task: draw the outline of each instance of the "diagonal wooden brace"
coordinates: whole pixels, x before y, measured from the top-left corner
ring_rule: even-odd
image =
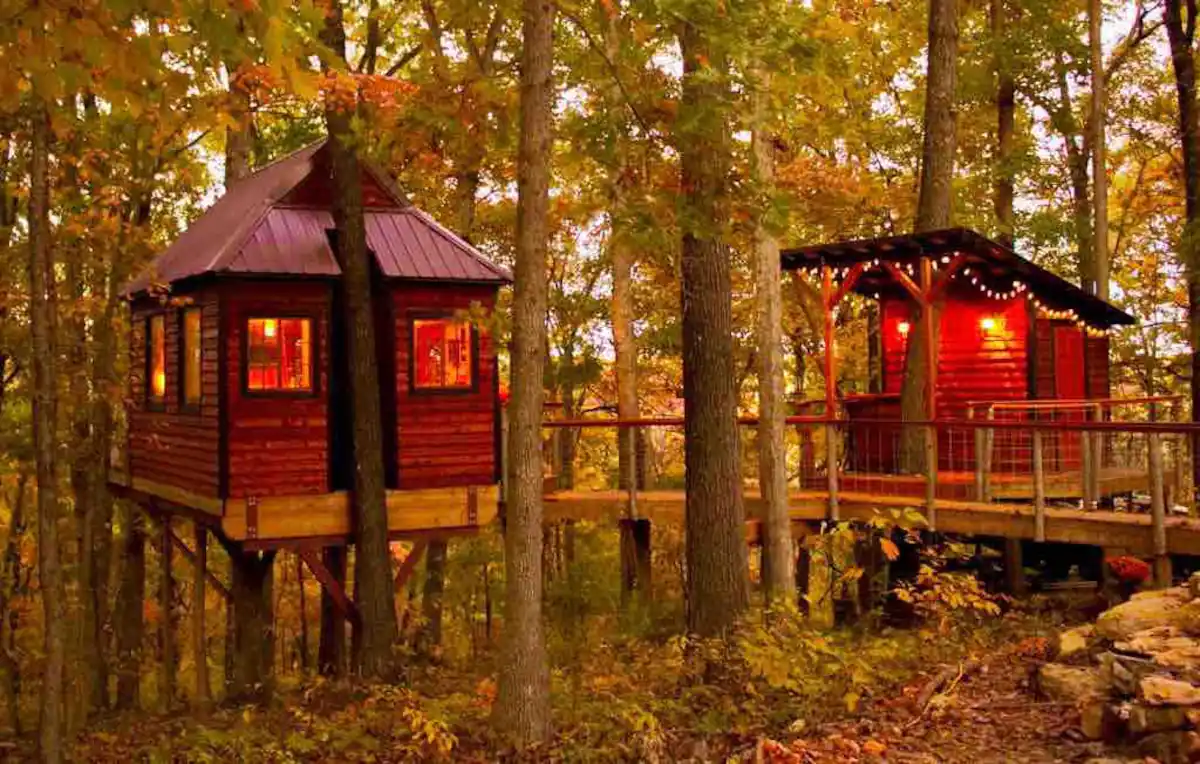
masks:
[[[345,618],[353,623],[357,623],[360,616],[354,603],[347,595],[341,584],[324,565],[319,554],[319,549],[310,546],[297,549],[298,556],[303,560],[315,577],[330,596],[336,608]]]
[[[395,588],[398,590],[405,586],[425,552],[428,546],[428,538],[421,538],[416,541],[412,549],[401,564],[395,578]]]

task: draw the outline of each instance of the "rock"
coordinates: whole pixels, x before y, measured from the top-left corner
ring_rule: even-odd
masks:
[[[1193,706],[1200,705],[1200,688],[1188,682],[1160,675],[1151,675],[1140,680],[1138,693],[1139,697],[1149,704],[1155,706]]]
[[[1080,726],[1084,736],[1091,740],[1103,740],[1109,742],[1114,742],[1120,739],[1126,725],[1118,711],[1112,704],[1106,701],[1094,701],[1084,706],[1081,712]]]
[[[1161,592],[1154,592],[1157,596],[1134,599],[1110,609],[1101,614],[1096,623],[1096,631],[1101,637],[1115,641],[1125,641],[1138,632],[1157,627],[1178,625],[1179,611],[1184,608],[1184,603],[1177,598],[1161,595]]]
[[[1182,764],[1194,760],[1195,756],[1200,755],[1200,735],[1193,731],[1175,731],[1152,734],[1138,743],[1138,752],[1144,756],[1152,757],[1162,764]]]
[[[1200,572],[1196,572],[1191,574],[1187,582],[1187,587],[1191,599],[1195,599],[1200,598]]]
[[[1135,601],[1164,598],[1178,599],[1181,603],[1186,602],[1194,598],[1191,594],[1188,587],[1180,586],[1161,589],[1152,589],[1136,592],[1131,595],[1130,601]]]
[[[1038,683],[1041,691],[1048,699],[1061,702],[1069,702],[1083,705],[1089,702],[1106,698],[1108,687],[1102,679],[1098,669],[1091,667],[1076,667],[1053,663],[1042,665],[1038,675]]]
[[[1090,624],[1063,631],[1058,636],[1058,659],[1065,659],[1086,653],[1096,641],[1095,634],[1095,627]]]
[[[1099,655],[1100,673],[1101,680],[1111,691],[1121,695],[1131,696],[1135,694],[1142,678],[1156,673],[1160,668],[1150,659],[1107,652]]]
[[[1139,735],[1149,733],[1161,732],[1183,728],[1187,722],[1186,713],[1183,708],[1170,706],[1149,706],[1136,704],[1130,709],[1129,722],[1129,728],[1132,733]]]

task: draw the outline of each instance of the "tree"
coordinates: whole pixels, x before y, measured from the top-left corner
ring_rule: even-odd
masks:
[[[542,547],[541,422],[546,339],[545,326],[547,302],[546,264],[554,86],[552,81],[554,4],[549,0],[524,0],[520,96],[521,124],[517,164],[518,203],[513,307],[506,516],[505,521],[506,608],[495,715],[497,726],[520,747],[541,743],[549,736],[549,675],[541,610],[543,582],[541,573]]]
[[[769,219],[769,204],[765,203],[755,222],[754,238],[755,256],[756,333],[759,410],[758,440],[759,480],[764,507],[763,528],[765,533],[763,580],[770,600],[789,601],[795,593],[791,528],[788,501],[785,428],[787,402],[784,383],[782,290],[779,245]],[[769,75],[760,69],[758,83],[753,93],[754,125],[751,150],[752,174],[762,187],[761,192],[767,199],[774,190],[774,139],[768,119],[768,101]]]
[[[683,61],[682,89],[675,138],[680,163],[682,251],[681,280],[685,430],[685,477],[686,595],[689,632],[706,637],[726,634],[748,605],[749,595],[736,411],[735,371],[733,363],[730,252],[723,238],[730,154],[728,131],[728,65],[718,32],[728,30],[728,20],[718,8],[697,2],[679,23],[679,43]]]
[[[995,178],[993,192],[995,215],[999,231],[998,241],[1010,248],[1014,246],[1015,232],[1014,209],[1015,186],[1014,179],[1014,153],[1013,149],[1016,109],[1016,89],[1008,47],[1009,43],[1006,0],[991,0],[990,8],[994,65],[996,76],[996,110],[997,116]]]
[[[1108,282],[1109,256],[1107,195],[1107,152],[1105,142],[1105,79],[1102,43],[1102,0],[1089,0],[1088,6],[1091,73],[1090,125],[1091,129],[1093,198],[1093,230],[1092,277],[1097,295],[1103,299],[1108,299],[1109,286]]]
[[[341,287],[344,298],[347,355],[350,374],[349,392],[352,402],[354,464],[353,495],[355,538],[355,597],[359,612],[361,636],[360,670],[366,677],[387,678],[394,670],[392,650],[398,636],[389,546],[382,430],[381,399],[372,302],[371,255],[367,247],[361,180],[362,174],[353,125],[357,102],[348,104],[331,97],[326,105],[326,121],[329,133],[329,153],[333,182],[333,216],[336,227],[335,249],[342,272]],[[332,0],[327,7],[321,41],[332,51],[339,66],[345,66],[346,41],[341,2]],[[344,76],[330,69],[331,77]]]
[[[1187,312],[1191,352],[1191,408],[1193,421],[1200,421],[1200,366],[1200,110],[1197,103],[1195,51],[1195,34],[1197,22],[1197,5],[1195,0],[1166,0],[1164,14],[1172,60],[1178,107],[1178,132],[1182,156],[1185,197],[1185,211],[1184,226],[1178,242],[1179,258],[1186,273],[1188,300]],[[1200,443],[1193,437],[1193,482],[1200,486]]]

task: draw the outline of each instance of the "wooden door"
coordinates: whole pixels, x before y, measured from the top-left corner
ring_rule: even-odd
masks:
[[[1054,342],[1055,398],[1061,400],[1080,400],[1087,398],[1083,335],[1082,329],[1072,326],[1055,326],[1054,331]],[[1078,470],[1081,464],[1080,437],[1078,433],[1058,433],[1056,453],[1053,461],[1059,470]],[[1058,421],[1080,421],[1086,416],[1083,408],[1070,408],[1058,411],[1053,418]]]

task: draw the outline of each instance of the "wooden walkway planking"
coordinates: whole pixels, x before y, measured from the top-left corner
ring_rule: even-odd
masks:
[[[1152,556],[1154,552],[1152,519],[1149,514],[1047,508],[1045,515],[1045,541],[1123,549],[1133,555]],[[936,504],[938,531],[975,536],[989,536],[1034,540],[1035,516],[1031,505],[1012,503],[987,503],[939,499]],[[628,501],[627,492],[612,490],[556,492],[545,495],[545,519],[549,522],[566,519],[614,522],[625,514]],[[886,511],[908,508],[924,513],[921,503],[912,497],[839,491],[839,506],[842,519],[866,521]],[[637,495],[638,515],[654,521],[682,524],[684,515],[684,491],[639,491]],[[819,491],[795,491],[790,494],[791,514],[797,535],[806,535],[809,526],[825,519],[827,494]],[[1167,518],[1168,553],[1186,555],[1200,555],[1200,520],[1188,518]],[[757,492],[747,491],[745,497],[749,538],[755,538],[763,504]]]

